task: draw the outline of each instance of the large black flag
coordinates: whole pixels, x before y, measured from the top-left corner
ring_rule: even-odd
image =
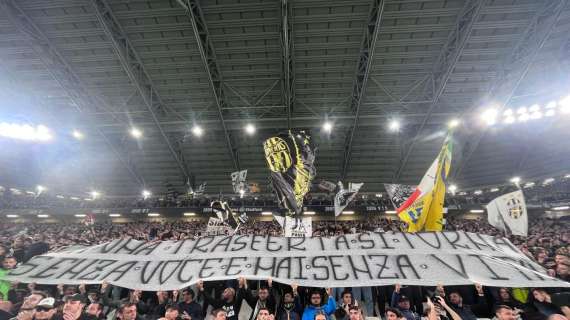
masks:
[[[303,131],[293,133],[289,130],[287,133],[283,133],[265,140],[263,144],[266,161],[271,172],[271,184],[277,195],[280,206],[288,210],[290,214],[299,215],[302,213],[303,203],[303,199],[310,188],[312,179],[316,176],[316,169],[314,165],[315,155],[315,151],[312,145],[310,136]]]

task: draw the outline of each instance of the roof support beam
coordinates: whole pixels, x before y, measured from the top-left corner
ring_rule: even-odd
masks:
[[[117,119],[116,115],[108,108],[103,100],[89,93],[80,79],[58,50],[33,21],[13,0],[0,0],[0,6],[12,22],[21,32],[27,36],[27,41],[34,52],[40,59],[50,74],[66,92],[77,110],[82,113],[87,111],[96,112],[103,110],[106,111],[111,111],[111,115]],[[118,148],[113,144],[103,131],[96,127],[96,132],[101,135],[108,146],[131,175],[135,182],[144,187],[145,183],[144,178],[140,175],[127,154],[125,154]]]
[[[287,127],[291,130],[291,121],[295,98],[294,61],[293,56],[294,52],[292,14],[292,9],[290,5],[291,0],[281,0],[281,43],[282,65],[282,72],[283,76],[282,83],[282,91],[283,103],[287,109]]]
[[[237,152],[232,145],[231,138],[224,119],[223,109],[227,107],[221,71],[218,65],[211,37],[208,31],[206,23],[200,6],[197,0],[176,0],[185,9],[187,17],[191,24],[197,43],[200,54],[214,97],[220,122],[223,129],[228,150],[234,166],[234,170],[240,170],[239,160],[237,156]]]
[[[459,59],[466,45],[475,24],[484,5],[485,0],[469,0],[465,5],[459,15],[455,26],[451,32],[446,43],[445,43],[432,71],[433,87],[433,98],[427,109],[426,115],[419,127],[404,154],[403,158],[398,169],[393,179],[397,181],[400,177],[408,162],[417,141],[421,138],[424,129],[429,119],[436,108],[445,89],[447,83],[456,66]]]
[[[361,45],[351,97],[351,109],[355,115],[353,123],[347,134],[344,149],[344,156],[340,178],[341,180],[345,179],[349,165],[352,149],[354,137],[358,124],[361,103],[365,92],[370,73],[382,18],[384,7],[384,0],[373,0],[366,23],[366,28]]]
[[[176,162],[183,175],[183,182],[187,181],[190,177],[186,164],[182,162],[181,153],[176,150],[161,125],[155,111],[160,108],[164,108],[164,105],[148,74],[145,70],[141,60],[130,42],[118,21],[114,16],[109,5],[103,0],[93,0],[91,2],[98,20],[102,27],[107,38],[111,41],[114,51],[127,75],[143,100],[145,105],[168,148],[172,156]]]
[[[483,100],[469,109],[467,114],[471,114],[476,109],[483,105],[492,104],[497,106],[498,114],[502,114],[502,111],[512,98],[516,90],[526,75],[533,61],[549,37],[566,5],[569,0],[553,0],[543,2],[521,37],[508,55],[499,67],[498,76]],[[463,156],[454,175],[455,179],[460,178],[464,168],[476,150],[479,144],[486,133],[486,129],[481,129],[476,132],[474,137],[469,137],[468,142],[465,146]]]

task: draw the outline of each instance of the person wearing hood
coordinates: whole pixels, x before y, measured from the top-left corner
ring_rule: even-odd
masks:
[[[241,277],[243,278],[239,278],[239,290],[236,294],[236,290],[230,287],[224,289],[221,299],[217,299],[212,297],[204,292],[204,286],[203,281],[199,281],[196,286],[200,294],[204,299],[204,301],[210,305],[215,309],[221,309],[225,312],[227,320],[238,320],[238,318],[244,295],[245,278]]]
[[[298,286],[296,284],[291,285],[292,292],[285,292],[283,295],[282,302],[277,309],[276,316],[276,320],[301,320],[301,315],[303,314],[303,310],[297,290]]]
[[[411,310],[411,304],[410,299],[406,296],[400,294],[401,286],[400,284],[396,284],[392,296],[391,303],[391,307],[398,309],[407,320],[419,320],[420,316],[416,313]]]
[[[330,320],[331,318],[330,316],[335,312],[336,308],[336,303],[332,295],[332,288],[327,288],[326,290],[328,297],[327,303],[323,305],[322,302],[323,298],[321,292],[315,291],[310,294],[310,303],[305,309],[302,316],[302,320],[314,320],[317,313],[324,313],[326,320]]]

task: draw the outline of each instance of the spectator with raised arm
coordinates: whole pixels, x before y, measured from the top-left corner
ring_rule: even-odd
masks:
[[[407,320],[419,320],[420,318],[419,314],[411,310],[411,304],[410,299],[406,296],[400,294],[401,288],[401,284],[396,284],[392,296],[391,303],[391,307],[398,309]]]
[[[303,308],[300,302],[300,298],[297,291],[298,286],[295,284],[291,284],[291,292],[284,292],[281,303],[277,309],[276,318],[278,320],[301,320],[301,316],[303,312]]]
[[[239,280],[239,290],[236,294],[236,290],[230,287],[225,288],[222,294],[221,299],[211,297],[210,295],[204,292],[204,288],[203,281],[199,281],[197,284],[197,288],[206,303],[210,305],[215,309],[222,309],[225,313],[225,317],[229,320],[238,320],[238,316],[240,311],[243,299],[244,294],[245,278],[241,277]]]
[[[331,287],[326,289],[328,299],[326,304],[322,304],[323,298],[321,291],[313,291],[310,295],[310,300],[309,304],[305,309],[302,316],[302,320],[311,320],[315,319],[316,314],[322,312],[325,316],[327,320],[331,320],[331,315],[335,312],[336,308],[336,303],[332,296],[332,291]]]
[[[463,303],[463,298],[459,292],[455,291],[449,293],[449,303],[450,308],[454,311],[460,316],[462,320],[476,320],[477,318],[474,312],[481,314],[488,313],[488,307],[486,299],[484,293],[482,285],[478,284],[475,284],[475,288],[477,293],[477,304],[472,306]]]
[[[268,309],[270,314],[275,314],[276,308],[275,294],[274,294],[272,286],[272,278],[270,277],[267,281],[267,286],[259,286],[257,297],[253,295],[251,291],[247,286],[247,282],[245,282],[244,287],[245,296],[244,297],[245,300],[252,309],[252,313],[250,315],[249,320],[254,320],[257,318],[257,314],[262,307]]]

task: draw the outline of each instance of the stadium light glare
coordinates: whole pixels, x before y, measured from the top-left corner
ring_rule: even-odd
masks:
[[[528,113],[524,113],[522,114],[518,117],[518,121],[521,122],[526,122],[528,121],[530,117]]]
[[[482,209],[473,209],[469,211],[471,212],[469,213],[483,213],[486,211]]]
[[[448,189],[449,189],[449,190],[452,194],[456,194],[455,193],[457,190],[457,186],[455,184],[451,184]]]
[[[560,206],[558,207],[553,207],[552,210],[559,211],[567,210],[570,209],[570,206]]]
[[[56,198],[61,199],[65,199],[65,196],[61,195],[56,195]]]
[[[91,197],[91,199],[95,200],[96,199],[100,196],[100,193],[99,192],[94,190],[95,191],[91,191],[90,193]]]
[[[74,216],[78,218],[83,218],[87,216],[84,214],[75,214]]]
[[[564,177],[565,179],[569,179],[570,178],[570,174],[566,174]]]
[[[40,218],[47,218],[50,216],[46,214],[38,214],[37,217]]]
[[[378,198],[382,198],[384,196],[382,195],[384,194],[378,193],[374,195]]]
[[[565,97],[559,101],[560,111],[561,113],[566,114],[570,113],[570,95]]]
[[[353,215],[356,213],[353,211],[344,211],[340,214],[345,215]]]
[[[121,217],[121,214],[109,214],[109,217]]]
[[[394,210],[387,210],[386,209],[385,214],[395,214],[398,212]]]
[[[249,135],[254,135],[256,131],[256,129],[254,125],[250,123],[248,123],[245,127],[245,132]]]
[[[148,216],[151,217],[156,217],[160,216],[160,213],[148,213]]]
[[[6,217],[9,218],[17,218],[20,216],[16,214],[7,214]]]
[[[535,186],[535,182],[529,182],[525,184],[524,187],[525,188],[530,188],[534,186]]]
[[[543,115],[540,111],[535,111],[537,112],[533,112],[530,116],[530,118],[534,120],[536,119],[540,119],[544,116]]]
[[[530,113],[540,111],[540,106],[537,104],[532,105],[529,109],[529,112],[532,112]]]
[[[545,115],[547,117],[551,117],[555,115],[556,113],[557,112],[553,109],[548,109],[550,110],[546,110]]]
[[[307,215],[314,215],[317,214],[313,211],[306,211],[302,214]]]
[[[511,109],[506,109],[503,113],[504,116],[511,116],[513,114],[513,110]]]
[[[195,124],[191,130],[194,136],[199,137],[203,135],[203,128]]]
[[[480,195],[484,192],[481,190],[477,190],[473,192],[475,193],[473,194],[478,195]]]
[[[143,200],[144,199],[150,198],[149,197],[153,194],[150,191],[145,189],[145,190],[142,191]]]
[[[515,122],[517,120],[512,116],[507,116],[504,121],[505,124],[511,124]]]
[[[552,183],[556,180],[553,178],[548,178],[543,181],[543,185],[547,185]]]
[[[41,193],[47,189],[45,187],[41,185],[37,185],[36,188],[36,189],[39,195],[39,193]]]
[[[551,101],[546,104],[545,109],[555,109],[557,106],[557,101]]]
[[[76,197],[70,197],[71,200],[80,200],[80,198]]]
[[[187,212],[183,213],[183,216],[196,216],[196,213],[192,212]]]
[[[460,123],[460,120],[456,119],[453,119],[448,122],[448,127],[452,129],[458,127]]]
[[[333,126],[333,124],[331,122],[327,121],[323,124],[323,130],[328,133],[332,132]]]
[[[76,129],[75,128],[72,132],[72,136],[76,139],[78,140],[82,140],[84,138],[84,134],[80,131]]]
[[[520,114],[519,115],[527,113],[528,111],[526,107],[522,107],[518,108],[516,112],[518,113],[516,114]]]
[[[389,124],[389,129],[394,132],[399,130],[400,128],[400,122],[397,120],[391,120]]]
[[[497,110],[493,108],[490,108],[486,110],[481,114],[481,118],[486,125],[491,126],[495,124],[496,124],[497,118]]]
[[[130,133],[132,137],[136,139],[140,139],[142,137],[143,133],[141,130],[135,127],[133,127],[130,129]]]
[[[521,182],[521,178],[517,176],[516,176],[512,178],[511,177],[510,182],[515,184],[517,185]]]
[[[498,192],[499,190],[499,188],[498,188],[494,187],[496,188],[492,188],[491,187],[490,192]]]
[[[53,137],[50,129],[43,125],[34,126],[27,124],[21,124],[1,122],[0,125],[0,136],[13,139],[29,141],[45,142],[50,141]]]
[[[274,215],[273,214],[273,212],[269,211],[265,211],[261,212],[261,215],[266,216]]]

